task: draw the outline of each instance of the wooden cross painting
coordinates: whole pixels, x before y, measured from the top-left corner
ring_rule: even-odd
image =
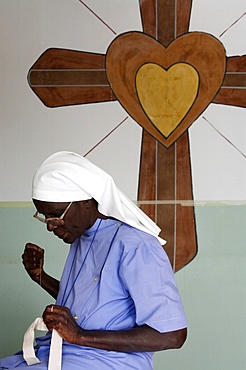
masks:
[[[246,56],[227,57],[222,43],[212,35],[201,32],[189,32],[189,28],[192,0],[139,0],[143,32],[133,31],[117,35],[108,48],[106,54],[100,54],[56,48],[46,50],[29,70],[28,81],[32,89],[47,107],[56,107],[118,100],[131,117],[143,128],[138,194],[139,205],[163,230],[161,234],[168,242],[165,247],[174,270],[177,271],[191,261],[197,253],[197,243],[193,200],[188,128],[211,103],[216,103],[244,107],[246,103]],[[182,201],[191,201],[191,206],[182,206]]]

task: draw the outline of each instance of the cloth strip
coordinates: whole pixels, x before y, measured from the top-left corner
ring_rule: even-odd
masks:
[[[40,363],[41,361],[36,357],[33,345],[34,341],[34,331],[36,330],[45,331],[49,331],[44,323],[42,318],[36,318],[33,322],[29,327],[24,335],[23,344],[23,356],[28,366]],[[52,333],[50,349],[48,368],[48,370],[61,370],[62,352],[62,338],[56,330],[53,330]]]

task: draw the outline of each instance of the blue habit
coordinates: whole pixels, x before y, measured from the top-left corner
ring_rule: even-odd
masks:
[[[153,236],[116,220],[99,220],[82,236],[71,245],[60,283],[60,288],[56,304],[68,307],[73,315],[78,317],[77,323],[85,330],[123,330],[138,326],[147,325],[161,332],[167,332],[185,328],[187,324],[183,308],[171,267],[167,256],[157,239]],[[148,370],[153,369],[153,353],[145,352],[116,352],[74,345],[63,341],[62,370],[100,370],[125,369]],[[47,370],[50,344],[50,332],[46,336],[37,338],[36,356],[43,362],[29,367],[23,359],[21,352],[15,355],[0,360],[0,369],[13,369],[17,367],[33,370]]]

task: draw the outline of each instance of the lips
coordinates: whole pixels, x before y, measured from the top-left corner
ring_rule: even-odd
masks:
[[[58,237],[60,239],[64,241],[64,243],[68,244],[72,244],[77,238],[78,237],[73,234],[69,232],[65,232],[61,233],[57,232],[57,229],[55,233],[55,231],[53,231],[54,235]]]

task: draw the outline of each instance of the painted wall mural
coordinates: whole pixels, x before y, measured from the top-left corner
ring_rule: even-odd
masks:
[[[223,44],[215,37],[204,32],[189,32],[189,25],[193,0],[139,0],[143,32],[130,31],[116,36],[108,48],[106,54],[102,54],[56,48],[47,49],[28,71],[28,82],[33,91],[47,107],[56,107],[118,100],[127,113],[143,128],[138,194],[139,206],[163,229],[162,236],[169,241],[165,247],[175,272],[194,259],[197,252],[197,246],[194,207],[192,202],[193,198],[188,129],[191,125],[211,103],[215,103],[242,107],[246,107],[246,55],[227,57]],[[182,205],[183,201],[191,201],[189,206]],[[79,0],[81,4],[88,8],[85,2]]]

